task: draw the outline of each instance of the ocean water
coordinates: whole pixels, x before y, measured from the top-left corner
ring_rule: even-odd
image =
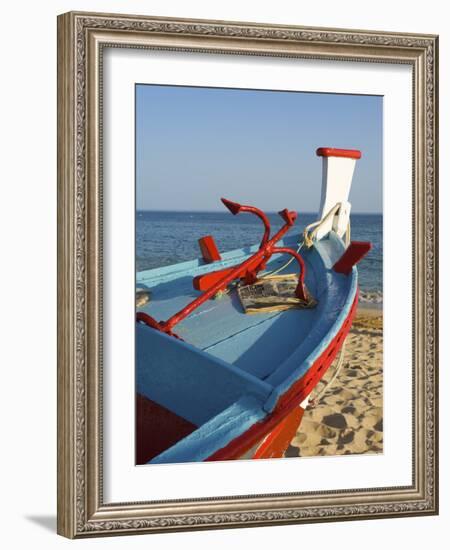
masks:
[[[250,215],[233,216],[227,212],[166,212],[138,211],[136,215],[136,270],[141,271],[192,259],[200,256],[197,238],[209,234],[213,235],[220,252],[252,245],[260,241],[262,234],[262,222]],[[358,266],[360,290],[360,302],[382,303],[383,263],[383,223],[382,214],[351,214],[351,240],[371,241],[373,248]],[[304,227],[317,219],[316,214],[300,213],[296,223],[288,234],[298,234],[300,240]],[[277,230],[284,223],[277,214],[268,214],[273,230]]]

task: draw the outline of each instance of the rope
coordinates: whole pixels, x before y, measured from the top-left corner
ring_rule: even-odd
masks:
[[[314,244],[314,240],[313,240],[321,226],[327,222],[331,218],[334,216],[341,206],[341,203],[337,203],[326,215],[325,217],[318,221],[312,223],[305,227],[303,234],[304,239],[304,243],[308,249]]]
[[[259,278],[263,279],[266,278],[270,276],[273,276],[277,274],[285,269],[294,261],[295,257],[291,257],[287,262],[278,268],[276,270],[265,273],[264,275]],[[296,252],[299,253],[303,246],[303,242],[299,244],[299,245]]]
[[[345,236],[345,245],[347,249],[350,244],[351,240],[351,232],[350,217],[349,219]]]
[[[334,373],[330,380],[326,382],[324,386],[321,391],[311,399],[310,404],[313,408],[318,404],[320,400],[323,396],[327,389],[332,386],[341,370],[342,366],[344,363],[345,347],[346,343],[345,340],[340,350],[338,362]]]
[[[309,249],[314,243],[313,239],[322,225],[332,216],[337,212],[341,205],[341,203],[337,203],[327,214],[323,219],[318,222],[315,222],[306,227],[304,231],[304,242]],[[346,341],[344,341],[340,351],[338,360],[335,371],[331,379],[326,383],[322,389],[313,399],[314,407],[320,400],[326,391],[335,381],[341,369],[344,362],[345,350]],[[345,236],[345,243],[346,249],[349,245],[351,240],[351,228],[350,219],[349,219]],[[313,228],[315,229],[311,232],[309,231]]]
[[[326,215],[325,217],[306,226],[303,232],[303,241],[300,242],[296,252],[299,253],[303,246],[310,248],[314,244],[314,240],[313,240],[321,226],[329,220],[333,216],[334,216],[341,206],[341,203],[337,203]],[[296,258],[292,257],[284,264],[275,270],[266,273],[259,278],[263,279],[275,275],[286,269],[292,262]],[[350,220],[347,227],[345,243],[347,248],[350,243]],[[310,231],[314,228],[314,231]]]

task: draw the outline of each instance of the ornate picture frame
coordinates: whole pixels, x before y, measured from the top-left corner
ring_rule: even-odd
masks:
[[[437,166],[438,144],[438,37],[429,35],[296,27],[246,23],[71,12],[58,17],[58,533],[71,538],[95,536],[329,521],[438,514],[438,308],[438,215]],[[168,500],[155,500],[150,493],[146,502],[105,502],[103,470],[103,262],[103,194],[102,119],[103,53],[105,48],[125,48],[272,57],[279,58],[323,59],[373,63],[405,64],[412,68],[413,85],[412,126],[413,130],[412,173],[413,308],[412,351],[413,374],[412,463],[412,485],[296,493],[265,494]]]

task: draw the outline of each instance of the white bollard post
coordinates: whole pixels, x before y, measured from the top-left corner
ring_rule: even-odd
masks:
[[[317,239],[320,239],[327,235],[332,229],[342,238],[346,232],[350,213],[351,205],[348,201],[356,160],[361,158],[361,152],[357,150],[338,149],[325,147],[317,149],[316,154],[322,157],[323,163],[321,201],[319,215],[322,220],[337,203],[341,204],[340,208],[333,217],[320,227],[317,233]]]

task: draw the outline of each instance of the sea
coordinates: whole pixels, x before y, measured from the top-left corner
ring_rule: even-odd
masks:
[[[213,235],[220,252],[252,245],[260,241],[262,236],[262,222],[251,215],[232,216],[229,212],[198,212],[136,211],[136,270],[141,271],[193,259],[199,257],[198,239],[205,235]],[[351,240],[371,241],[372,249],[358,266],[360,293],[360,302],[381,305],[383,293],[383,218],[381,214],[359,214],[351,213]],[[310,213],[299,214],[296,223],[288,234],[297,233],[301,241],[304,226],[317,220],[317,215]],[[272,229],[276,231],[284,223],[277,213],[268,214]]]

